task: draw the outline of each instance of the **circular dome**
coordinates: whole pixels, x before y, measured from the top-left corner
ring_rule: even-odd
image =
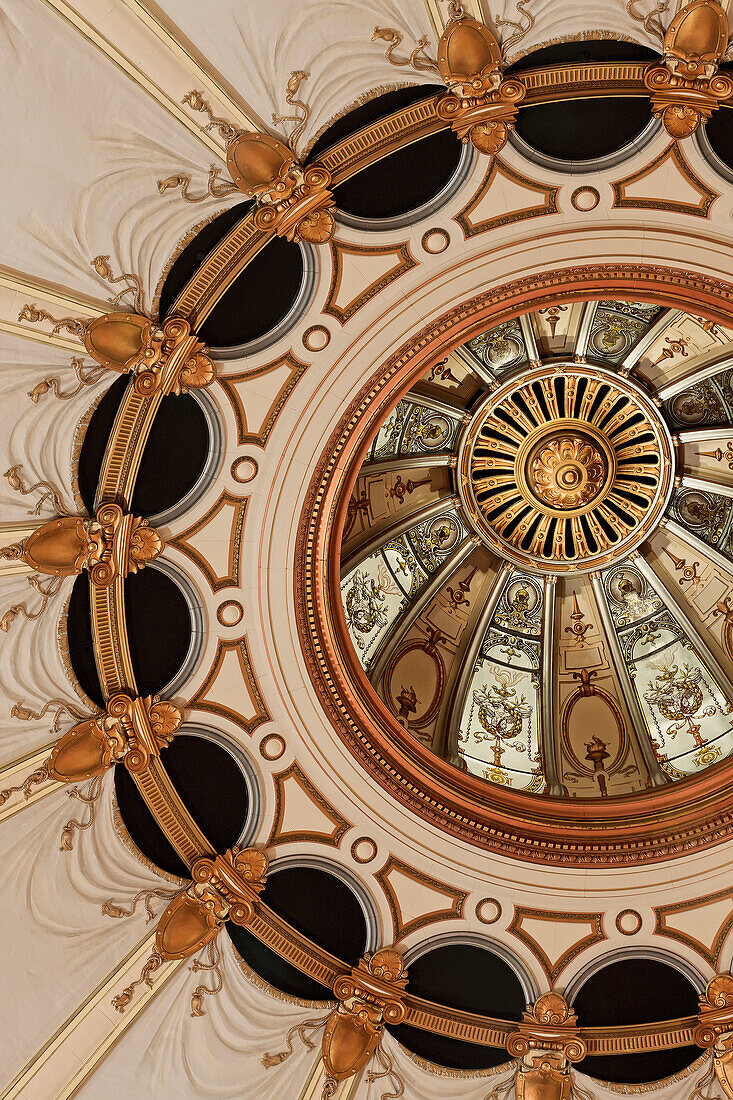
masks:
[[[666,504],[672,484],[673,460],[671,437],[651,401],[633,384],[599,369],[560,363],[514,376],[488,398],[468,425],[459,452],[459,486],[467,517],[481,537],[499,554],[522,565],[552,573],[595,569],[633,551],[654,525]]]
[[[369,420],[368,399],[352,452],[360,456],[358,468],[341,463],[341,499],[332,508],[330,561],[340,554],[340,616],[328,605],[339,662],[349,667],[348,686],[331,660],[329,692],[338,694],[340,711],[381,758],[394,751],[412,805],[425,798],[485,834],[497,836],[496,814],[529,823],[546,839],[548,811],[560,832],[586,829],[568,803],[578,800],[610,803],[590,827],[588,859],[617,847],[613,829],[600,834],[604,822],[631,823],[645,831],[658,829],[660,790],[723,765],[733,749],[733,626],[710,630],[694,600],[703,569],[732,573],[733,476],[719,470],[726,453],[717,439],[733,420],[727,394],[723,335],[716,360],[709,321],[652,303],[610,298],[574,302],[571,296],[481,331],[422,370]],[[697,814],[694,785],[686,796],[663,795],[668,803]],[[646,851],[646,841],[637,836],[634,852]],[[716,410],[711,438],[707,409]]]

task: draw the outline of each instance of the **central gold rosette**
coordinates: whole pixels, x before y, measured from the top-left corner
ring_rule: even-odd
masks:
[[[459,488],[469,517],[484,541],[504,557],[528,567],[556,573],[574,569],[588,570],[609,564],[637,546],[660,517],[671,490],[674,463],[671,439],[654,405],[638,385],[600,368],[570,364],[533,369],[495,389],[468,425],[461,446]]]
[[[549,505],[562,509],[573,509],[594,499],[598,494],[603,484],[607,466],[597,449],[583,439],[564,436],[548,443],[534,459],[527,478],[535,494]]]

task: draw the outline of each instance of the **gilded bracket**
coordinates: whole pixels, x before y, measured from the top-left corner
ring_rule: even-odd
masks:
[[[677,13],[664,35],[662,63],[652,65],[646,70],[644,82],[651,96],[653,114],[661,119],[665,130],[673,139],[681,139],[691,135],[722,104],[733,98],[733,80],[728,74],[719,72],[718,67],[726,52],[728,43],[728,24],[726,15],[718,0],[692,0]]]
[[[254,216],[255,226],[262,231],[272,231],[291,241],[305,241],[315,244],[323,243],[331,239],[335,231],[335,223],[332,211],[336,203],[330,190],[331,173],[322,165],[302,166],[288,146],[277,139],[265,134],[246,132],[236,137],[227,147],[227,165],[233,180],[244,194],[258,202]]]
[[[516,1031],[507,1040],[508,1053],[519,1060],[516,1082],[516,1100],[527,1100],[531,1097],[540,1095],[548,1100],[570,1100],[572,1089],[570,1065],[583,1059],[587,1052],[587,1046],[577,1030],[577,1016],[571,1012],[565,1000],[560,994],[551,991],[539,997],[533,1006],[528,1006]]]
[[[95,319],[88,326],[84,335],[84,341],[88,354],[100,365],[120,373],[134,372],[134,390],[141,396],[149,396],[159,392],[164,395],[186,393],[189,389],[205,387],[211,383],[215,376],[214,365],[207,348],[192,331],[189,322],[179,317],[170,317],[161,326],[141,314],[131,313],[110,313]]]
[[[139,570],[160,555],[164,546],[161,536],[149,525],[147,520],[125,513],[117,504],[104,504],[98,509],[95,518],[89,519],[82,516],[62,516],[47,522],[22,541],[0,550],[0,556],[20,559],[36,572],[59,577],[75,576],[88,568],[92,584],[101,587],[109,587],[117,577],[124,577]]]
[[[63,735],[52,750],[49,768],[51,778],[61,782],[78,782],[101,775],[114,764],[122,762],[132,774],[146,771],[152,757],[160,756],[160,751],[170,743],[182,720],[181,712],[172,702],[160,700],[158,696],[132,697],[123,692],[110,696],[106,712],[78,723]]]
[[[192,867],[192,884],[188,889],[177,895],[162,914],[156,933],[156,948],[165,960],[186,959],[214,941],[227,919],[243,927],[251,923],[256,911],[257,898],[265,886],[269,861],[265,852],[254,848],[240,849],[236,846],[224,854],[198,859]]]
[[[444,121],[450,123],[453,130],[463,142],[469,141],[478,151],[491,155],[498,153],[504,146],[515,123],[518,105],[527,93],[524,84],[516,78],[503,79],[501,50],[495,37],[485,26],[465,14],[461,17],[449,22],[438,44],[438,69],[449,92],[437,102],[436,113]]]
[[[707,984],[704,995],[699,1002],[699,1021],[693,1035],[695,1043],[704,1048],[712,1051],[714,1072],[726,1096],[733,1100],[733,977],[729,974],[719,974]]]
[[[378,1047],[385,1022],[394,1025],[399,1024],[407,1014],[403,998],[408,976],[402,955],[393,948],[385,948],[373,954],[366,954],[348,974],[339,976],[334,983],[334,993],[339,1003],[329,1016],[325,1026],[322,1043],[322,1057],[327,1077],[335,1081],[342,1081],[355,1075],[365,1066]]]

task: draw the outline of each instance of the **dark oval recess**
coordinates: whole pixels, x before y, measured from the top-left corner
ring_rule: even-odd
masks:
[[[161,758],[174,786],[199,827],[217,852],[224,852],[238,841],[243,831],[249,811],[249,795],[242,772],[231,754],[222,746],[195,734],[178,733],[169,747],[162,751]],[[144,855],[163,871],[184,878],[190,877],[189,868],[184,864],[162,832],[127,769],[122,765],[115,768],[115,791],[120,814],[132,840]]]
[[[729,109],[724,107],[714,112],[705,125],[705,133],[714,152],[727,167],[733,170],[733,118]],[[729,75],[733,76],[733,65],[720,66]]]
[[[157,693],[176,676],[187,655],[191,636],[191,620],[189,608],[183,593],[176,583],[152,565],[125,579],[125,604],[128,638],[133,667],[139,695]],[[105,705],[95,663],[92,636],[89,579],[83,572],[75,581],[67,612],[67,632],[70,662],[82,689],[100,708]]]
[[[507,72],[515,74],[532,69],[554,65],[565,64],[620,61],[621,62],[651,62],[659,59],[659,55],[652,50],[636,43],[610,39],[585,39],[563,43],[558,43],[532,51],[508,67]]]
[[[531,147],[541,153],[566,161],[585,161],[611,154],[632,142],[644,129],[650,121],[649,102],[641,99],[615,97],[562,101],[523,108],[517,117],[516,132]]]
[[[698,1008],[698,994],[691,982],[676,969],[654,959],[624,959],[610,964],[588,978],[574,997],[573,1006],[581,1026],[617,1026],[647,1023],[696,1015]],[[575,1067],[581,1072],[610,1082],[635,1084],[658,1081],[687,1067],[701,1055],[701,1049],[695,1046],[637,1054],[587,1057]]]
[[[645,129],[651,118],[648,98],[643,97],[605,97],[587,98],[519,108],[515,132],[538,152],[563,160],[574,161],[589,160],[615,152],[630,143]],[[602,61],[658,61],[658,55],[644,47],[631,43],[608,40],[596,40],[555,44],[530,53],[508,68],[507,72],[517,74],[530,69],[560,64]]]
[[[142,458],[132,497],[131,506],[132,513],[146,517],[164,512],[186,496],[197,482],[205,466],[210,446],[209,428],[202,407],[191,394],[164,397],[153,424]],[[129,383],[129,375],[117,379],[104,395],[91,418],[85,434],[78,466],[79,489],[86,508],[92,515],[103,458],[117,412]]]
[[[333,189],[338,209],[353,216],[368,219],[384,219],[406,214],[428,203],[447,185],[456,172],[461,154],[461,145],[451,130],[443,130],[397,151],[365,169]]]
[[[139,694],[144,696],[158,692],[175,677],[183,664],[189,649],[192,625],[189,607],[181,588],[169,577],[153,566],[148,566],[139,573],[128,576],[124,583],[127,632],[133,667]]]
[[[525,996],[517,975],[505,961],[490,951],[474,945],[449,944],[435,949],[410,963],[408,990],[414,995],[448,1007],[508,1020],[519,1020],[526,1005]],[[446,1038],[404,1024],[388,1029],[404,1046],[419,1056],[451,1068],[473,1070],[489,1068],[507,1062],[507,1051]]]
[[[461,144],[448,128],[392,154],[334,188],[333,192],[339,210],[353,216],[372,219],[388,218],[405,214],[427,203],[446,186],[455,173],[461,156]],[[308,156],[309,163],[316,160],[321,152],[364,127],[389,115],[398,110],[441,92],[441,86],[423,85],[386,93],[354,109],[335,122],[319,137]]]
[[[297,298],[303,278],[303,254],[296,244],[274,235],[256,256],[219,301],[200,329],[200,338],[212,348],[235,347],[266,335],[286,316]],[[251,201],[240,203],[219,215],[203,228],[184,249],[172,266],[161,291],[159,314],[162,319],[167,316],[180,292],[212,251],[253,206]]]
[[[298,931],[348,965],[355,965],[366,949],[367,928],[364,914],[358,899],[348,886],[329,872],[310,867],[292,867],[271,873],[261,897],[264,902]],[[265,946],[248,931],[230,922],[227,927],[234,946],[247,964],[262,978],[284,993],[306,1000],[325,1000],[333,998],[333,991],[308,977]]]
[[[90,584],[87,573],[82,573],[75,580],[67,611],[67,640],[71,667],[79,684],[88,697],[100,708],[106,707],[104,697],[100,684],[94,654],[91,623]]]

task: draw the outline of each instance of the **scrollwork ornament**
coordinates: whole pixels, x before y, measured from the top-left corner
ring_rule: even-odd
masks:
[[[201,388],[210,384],[215,376],[214,366],[207,348],[192,331],[188,321],[179,317],[169,318],[160,326],[141,313],[116,313],[103,315],[89,324],[84,337],[87,352],[100,365],[120,373],[133,372],[135,391],[142,397],[149,397],[159,392],[164,395],[186,393],[190,389]]]
[[[733,80],[725,73],[718,72],[718,66],[725,56],[728,40],[728,25],[725,13],[717,0],[692,0],[682,7],[670,24],[664,36],[662,62],[651,65],[645,72],[645,84],[651,95],[653,115],[660,118],[667,133],[677,141],[692,135],[719,107],[733,98]]]
[[[526,1009],[517,1030],[507,1038],[507,1052],[517,1060],[516,1093],[518,1100],[530,1100],[530,1097],[541,1096],[550,1100],[569,1100],[571,1087],[570,1065],[580,1061],[587,1055],[587,1045],[577,1032],[577,1016],[572,1013],[563,997],[553,990],[540,996],[535,1003]]]
[[[323,165],[301,166],[290,147],[268,135],[244,132],[228,148],[227,163],[234,182],[248,196],[259,203],[253,217],[255,226],[263,232],[274,232],[290,241],[306,240],[312,243],[323,243],[333,236],[335,226],[332,211],[336,203],[330,190],[331,174]]]
[[[100,587],[108,587],[117,576],[124,577],[139,570],[159,556],[163,549],[163,540],[146,520],[125,513],[118,504],[101,505],[94,518],[64,515],[45,523],[19,544],[16,556],[22,558],[29,567],[39,573],[59,578],[77,575],[88,568],[92,583]]]
[[[130,772],[139,773],[146,770],[152,756],[157,756],[171,741],[182,720],[181,712],[172,702],[161,702],[158,697],[134,697],[118,692],[108,700],[106,712],[79,722],[63,735],[52,750],[50,768],[52,779],[62,782],[77,782],[102,775],[113,764],[123,762]]]
[[[257,896],[264,889],[268,864],[266,853],[253,849],[240,850],[237,846],[222,855],[199,858],[191,869],[192,885],[174,898],[161,917],[156,934],[157,949],[165,959],[180,959],[188,957],[214,941],[225,921],[230,920],[241,926],[248,926],[255,916]]]
[[[406,1012],[403,995],[407,981],[407,973],[402,955],[393,948],[386,948],[372,954],[365,955],[349,974],[338,976],[332,988],[339,1003],[327,1019],[322,1042],[322,1056],[327,1076],[339,1081],[352,1077],[362,1069],[379,1047],[384,1024],[397,1025],[403,1021]]]
[[[463,12],[460,17],[448,23],[438,45],[438,68],[449,92],[436,104],[436,114],[449,123],[460,140],[471,142],[477,150],[488,155],[495,155],[503,148],[515,123],[518,103],[524,98],[526,91],[524,84],[516,78],[503,79],[501,50],[496,39],[487,27],[470,18]]]

